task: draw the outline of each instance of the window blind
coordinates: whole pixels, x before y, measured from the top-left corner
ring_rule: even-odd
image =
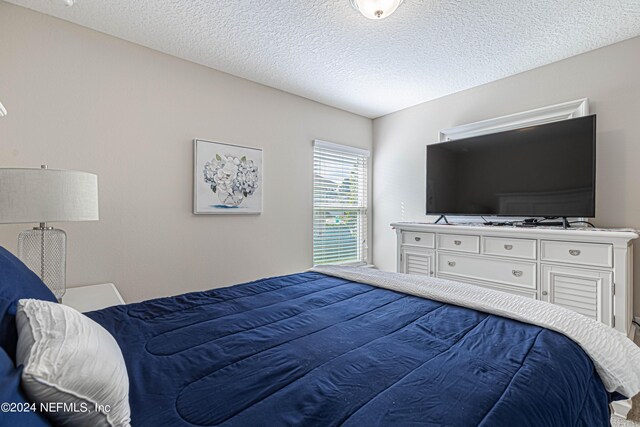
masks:
[[[314,265],[326,264],[367,263],[367,188],[369,151],[361,149],[317,140],[314,143],[313,218],[313,259]]]

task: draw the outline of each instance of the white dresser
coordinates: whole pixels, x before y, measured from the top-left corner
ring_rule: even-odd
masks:
[[[627,231],[549,228],[529,228],[411,223],[393,223],[397,236],[397,272],[434,276],[486,287],[557,304],[603,322],[631,336],[633,312],[632,241],[639,237],[635,232]]]

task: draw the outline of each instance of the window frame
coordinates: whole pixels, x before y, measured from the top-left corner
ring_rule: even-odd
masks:
[[[369,182],[370,154],[369,150],[359,148],[317,139],[313,141],[312,170],[312,246],[311,251],[313,265],[368,265],[369,253],[369,233],[370,229],[369,212]],[[316,206],[316,169],[317,151],[318,150],[332,151],[340,155],[353,156],[354,161],[359,161],[364,160],[364,169],[361,183],[359,182],[359,188],[363,187],[362,196],[364,199],[351,209],[344,209],[359,211],[358,218],[364,219],[364,225],[362,230],[358,224],[359,232],[357,251],[359,256],[359,260],[316,264],[316,210],[321,208]]]

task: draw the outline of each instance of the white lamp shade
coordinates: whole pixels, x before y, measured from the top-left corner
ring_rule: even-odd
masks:
[[[353,7],[361,12],[367,18],[375,20],[383,19],[393,14],[400,4],[402,4],[404,0],[350,0]]]
[[[90,173],[75,171],[48,169],[0,168],[0,223],[32,223],[98,220],[98,193],[97,176]]]

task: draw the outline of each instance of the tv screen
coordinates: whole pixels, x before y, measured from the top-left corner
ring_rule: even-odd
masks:
[[[427,214],[472,215],[532,217],[595,217],[595,139],[596,117],[594,115],[475,137],[427,145],[427,208]]]

